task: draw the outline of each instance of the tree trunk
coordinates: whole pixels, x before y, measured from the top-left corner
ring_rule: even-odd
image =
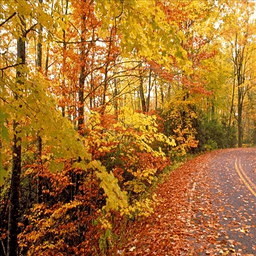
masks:
[[[21,163],[21,139],[19,136],[20,131],[19,128],[19,123],[15,121],[14,122],[13,126],[14,134],[12,154],[13,161],[11,182],[10,191],[9,215],[8,218],[8,237],[7,252],[7,256],[14,256],[18,255],[18,244],[17,239],[18,231],[18,227],[19,211],[20,207],[19,203],[20,193],[20,185]]]
[[[92,36],[92,52],[91,67],[90,84],[89,100],[90,104],[90,108],[92,109],[95,105],[95,97],[93,96],[94,92],[94,71],[95,55],[95,29],[93,29]]]
[[[151,95],[152,83],[152,70],[151,68],[149,72],[149,77],[148,90],[147,101],[146,110],[148,113],[150,106],[150,99]]]
[[[155,110],[159,109],[158,108],[158,95],[157,86],[155,82]]]
[[[147,110],[145,97],[143,85],[143,75],[141,69],[140,71],[140,75],[139,79],[140,77],[139,90],[139,95],[141,104],[141,108],[144,114],[145,113],[146,113]]]
[[[17,240],[18,230],[18,224],[20,204],[19,205],[20,193],[20,186],[21,164],[21,139],[20,135],[21,129],[20,125],[17,120],[13,120],[13,132],[14,132],[12,152],[12,171],[10,191],[9,207],[8,226],[7,256],[14,256],[18,255],[18,244]],[[25,28],[25,21],[23,17],[20,17],[21,22],[22,26],[22,35],[18,38],[17,45],[17,62],[22,64],[17,69],[16,75],[17,79],[17,84],[22,84],[23,82],[22,77],[24,77],[23,71],[23,67],[25,63],[25,39],[26,35]],[[18,100],[18,97],[21,97],[21,92],[17,91],[15,95],[15,99]]]
[[[234,110],[234,105],[235,89],[236,84],[235,71],[235,66],[234,64],[233,77],[234,75],[233,79],[232,90],[232,95],[231,104],[229,118],[228,127],[230,128],[231,126],[232,114]]]
[[[244,87],[243,89],[242,85],[244,82],[244,75],[242,70],[243,66],[243,51],[241,51],[240,54],[238,54],[237,71],[237,77],[238,95],[238,147],[242,147],[243,133],[242,119],[243,109],[244,92]]]
[[[84,37],[85,29],[85,20],[86,18],[84,14],[82,17],[82,23],[81,40],[81,44],[80,57],[81,65],[80,69],[79,82],[78,95],[79,99],[78,112],[78,132],[81,134],[83,134],[84,116],[84,92],[85,74],[85,46],[84,41],[85,41]]]
[[[161,104],[163,108],[164,102],[164,94],[163,85],[161,82],[160,87],[161,100]]]
[[[118,93],[117,86],[117,78],[115,78],[114,81],[114,88],[113,99],[114,103],[113,101],[114,105],[115,112],[116,118],[118,114],[118,106],[117,97]]]
[[[65,113],[66,109],[65,106],[66,88],[65,76],[66,68],[66,61],[67,49],[66,34],[66,30],[64,29],[62,29],[63,39],[63,65],[62,70],[63,68],[62,75],[62,86],[61,84],[62,98],[61,106],[62,112],[62,116],[65,117]],[[67,17],[68,12],[68,8],[69,2],[70,1],[66,0],[65,7],[64,6],[62,7],[65,8],[65,14]],[[63,8],[63,13],[64,13],[64,9]],[[63,19],[62,20],[63,22]]]
[[[243,108],[242,95],[241,88],[238,88],[238,147],[242,147],[243,130],[242,123],[242,112]]]
[[[39,25],[38,34],[37,55],[36,65],[38,68],[40,73],[41,71],[42,73],[42,29],[43,29],[41,24]],[[37,139],[37,161],[39,169],[39,173],[42,166],[42,139],[40,135],[41,134],[38,134]],[[41,197],[42,199],[42,186],[41,181],[42,183],[40,176],[38,176],[37,181],[37,203],[41,203],[42,202]],[[42,5],[43,1],[44,0],[39,0],[39,4]]]
[[[79,99],[78,114],[78,129],[79,133],[82,133],[84,122],[84,90],[85,74],[84,75],[85,70],[84,66],[82,66],[80,71],[79,82],[79,86],[78,95]]]
[[[215,116],[215,107],[214,100],[212,100],[211,103],[211,120],[214,120]]]
[[[143,79],[141,76],[140,80],[139,91],[141,102],[142,111],[145,113],[147,110],[145,98],[143,84]]]
[[[112,44],[113,30],[115,28],[111,28],[110,31],[109,44],[107,56],[106,61],[104,76],[104,87],[103,91],[102,100],[103,110],[104,108],[104,106],[106,102],[106,95],[108,83],[108,75],[110,60]]]

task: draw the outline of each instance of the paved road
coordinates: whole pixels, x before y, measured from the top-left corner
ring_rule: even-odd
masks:
[[[154,212],[144,219],[140,221],[136,221],[128,226],[126,235],[127,239],[125,245],[117,250],[113,255],[149,256],[153,255],[162,256],[199,256],[230,255],[235,256],[248,255],[256,255],[256,149],[228,149],[216,151],[201,155],[187,162],[182,166],[171,173],[164,183],[156,190],[157,197],[159,201]]]
[[[206,170],[201,173],[201,181],[197,181],[200,187],[194,189],[193,196],[198,198],[193,200],[202,203],[201,210],[194,210],[194,215],[191,220],[193,224],[192,228],[196,230],[195,234],[200,234],[197,247],[202,249],[199,255],[256,255],[256,149],[231,149],[209,154],[209,159]]]

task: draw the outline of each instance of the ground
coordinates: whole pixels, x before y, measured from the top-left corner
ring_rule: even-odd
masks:
[[[171,173],[163,184],[159,185],[157,191],[158,203],[154,213],[149,217],[131,224],[126,229],[126,236],[127,240],[123,246],[117,249],[114,255],[156,255],[160,256],[193,255],[256,255],[256,159],[256,149],[227,149],[212,152],[199,156],[194,159],[187,162],[182,166]]]

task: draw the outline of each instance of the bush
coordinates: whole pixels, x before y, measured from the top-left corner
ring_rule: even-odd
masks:
[[[215,149],[220,148],[228,148],[235,147],[237,142],[236,137],[236,131],[234,126],[228,126],[225,122],[221,122],[216,119],[209,120],[205,118],[201,117],[199,117],[195,124],[194,124],[197,131],[196,137],[199,141],[198,147],[198,151],[206,151]]]

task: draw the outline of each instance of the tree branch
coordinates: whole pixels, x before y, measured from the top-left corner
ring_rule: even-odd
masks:
[[[5,246],[1,237],[0,237],[3,250],[5,256],[7,255],[6,251]]]
[[[16,12],[15,12],[10,16],[5,20],[5,21],[0,24],[0,27],[4,25],[6,23],[16,15]]]
[[[28,30],[25,31],[25,36],[39,24],[37,23],[35,23],[35,24],[31,26]]]
[[[9,66],[3,67],[5,68],[0,68],[0,72],[1,70],[2,72],[7,69],[10,68],[11,68],[24,64],[22,63],[17,63]]]

